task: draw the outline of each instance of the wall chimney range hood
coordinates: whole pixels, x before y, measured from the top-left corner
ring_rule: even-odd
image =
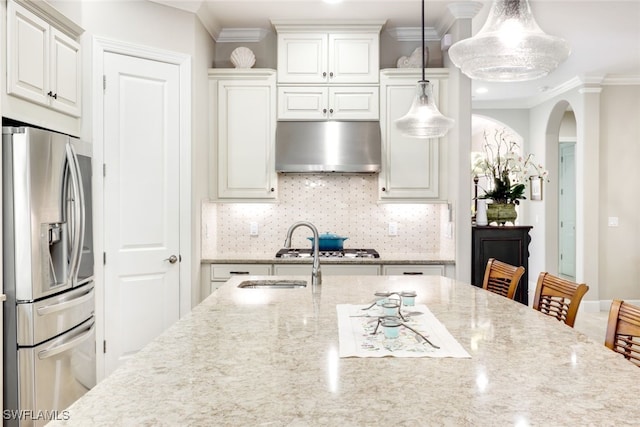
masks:
[[[276,136],[276,171],[284,173],[375,173],[380,171],[381,163],[381,141],[380,126],[378,121],[281,121],[277,123]]]

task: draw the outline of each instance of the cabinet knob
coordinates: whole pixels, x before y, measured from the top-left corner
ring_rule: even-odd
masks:
[[[381,191],[382,190],[384,193],[386,191],[386,187],[382,187]]]
[[[330,77],[331,79],[334,75],[333,71],[332,73],[331,71],[329,75]]]
[[[327,109],[326,108],[322,110],[323,114],[326,114],[327,113]]]
[[[332,109],[330,109],[329,112],[331,114],[333,114],[334,110]]]
[[[324,71],[322,74],[323,77],[326,77],[327,75],[326,71],[325,73]]]
[[[274,186],[273,188],[272,186],[270,189],[271,192],[274,192],[275,190]]]

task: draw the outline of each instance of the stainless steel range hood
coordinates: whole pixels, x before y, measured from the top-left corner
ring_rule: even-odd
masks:
[[[381,139],[379,121],[317,121],[295,122],[280,121],[277,125],[276,134],[276,168],[277,172],[303,173],[326,172],[349,173],[372,173],[380,171],[381,161]]]

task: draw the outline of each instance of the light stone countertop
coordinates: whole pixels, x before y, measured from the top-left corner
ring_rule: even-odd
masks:
[[[97,426],[393,426],[462,425],[485,426],[584,426],[616,426],[636,424],[640,417],[640,370],[619,355],[565,325],[526,306],[467,284],[437,276],[325,276],[318,299],[308,288],[263,290],[236,288],[239,283],[250,278],[274,280],[274,276],[234,277],[154,341],[69,408],[70,421],[56,421],[50,425]],[[372,301],[374,290],[417,290],[416,304],[424,304],[471,355],[471,359],[401,358],[339,358],[336,304],[364,304]],[[306,276],[282,277],[309,280]]]
[[[452,265],[456,263],[449,255],[444,255],[439,253],[403,254],[388,253],[380,252],[380,258],[354,258],[320,257],[320,264],[365,264],[388,265],[396,265],[400,264],[409,265]],[[298,258],[277,258],[273,253],[267,254],[238,254],[226,253],[212,258],[207,258],[200,261],[204,264],[240,264],[244,263],[261,264],[289,264],[312,263],[312,257]]]

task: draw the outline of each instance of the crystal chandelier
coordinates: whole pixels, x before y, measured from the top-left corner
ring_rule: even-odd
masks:
[[[454,124],[453,120],[441,114],[434,101],[431,83],[425,79],[425,45],[424,0],[422,0],[422,79],[417,83],[416,93],[409,112],[404,116],[394,121],[396,126],[401,132],[405,136],[420,138],[436,138],[444,136]]]
[[[459,41],[449,48],[449,58],[464,74],[473,79],[500,82],[512,82],[532,80],[547,75],[569,56],[570,46],[566,41],[558,37],[547,35],[540,29],[531,12],[528,0],[494,0],[486,22],[480,31],[473,37]]]

